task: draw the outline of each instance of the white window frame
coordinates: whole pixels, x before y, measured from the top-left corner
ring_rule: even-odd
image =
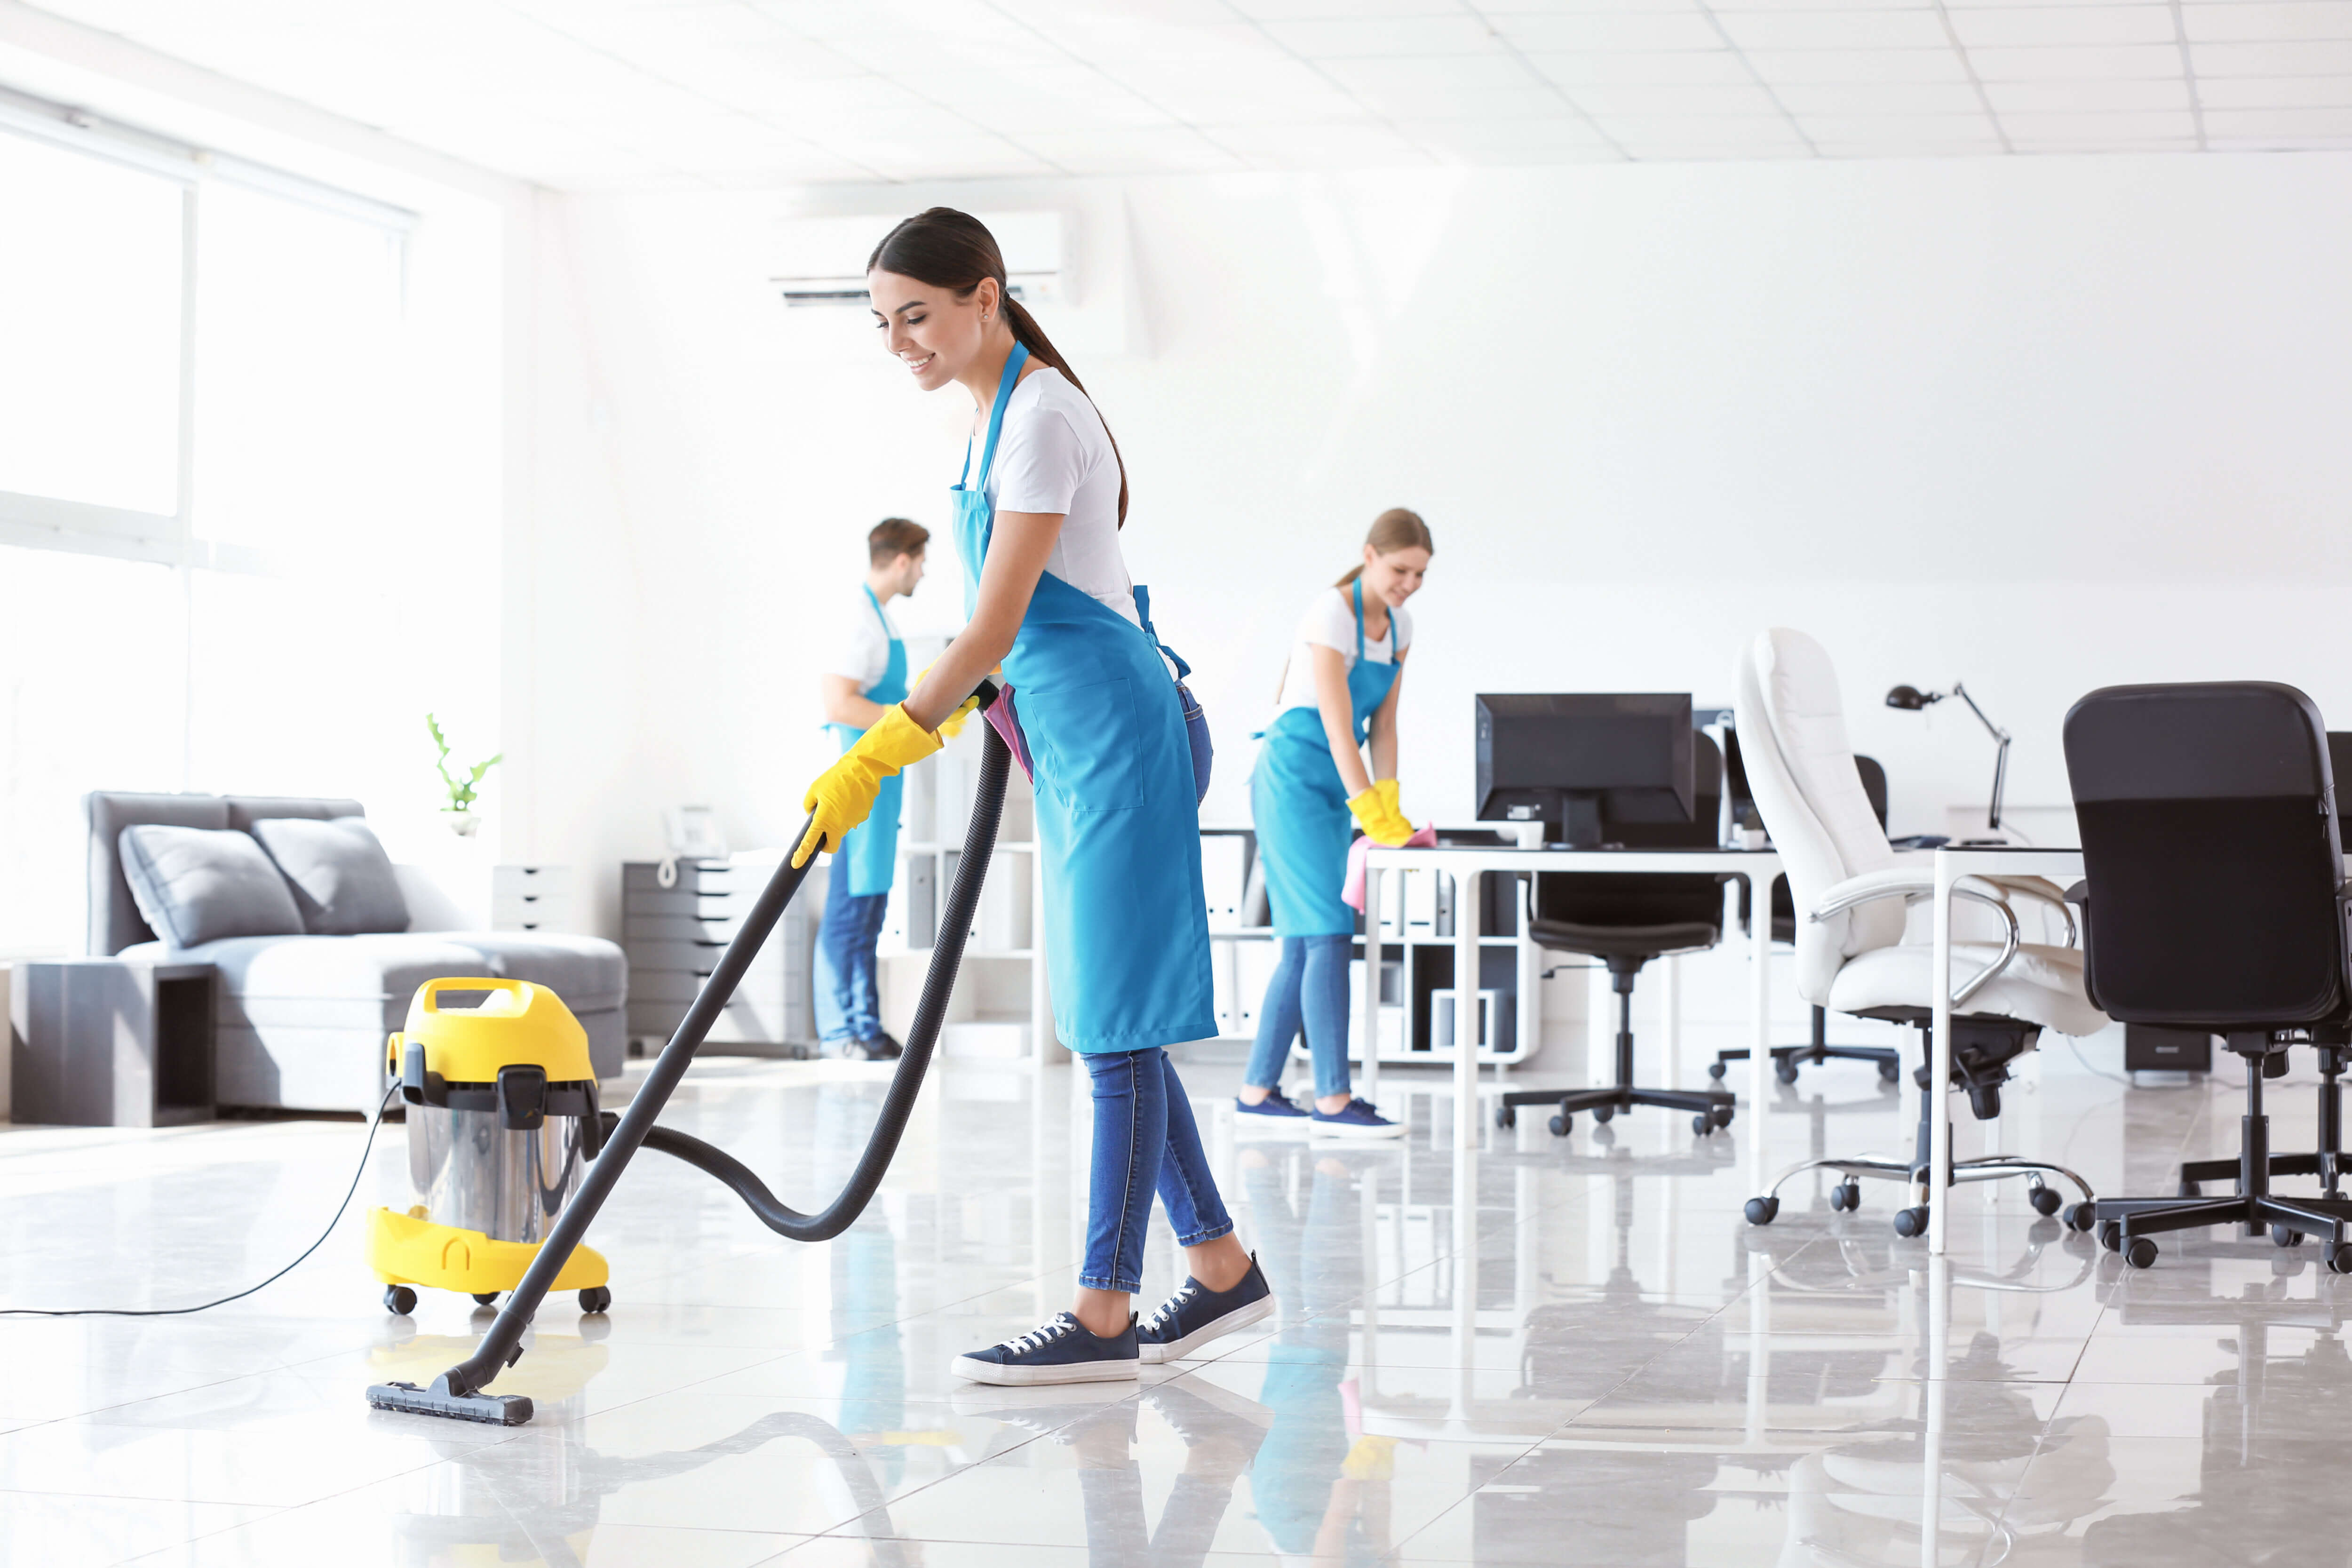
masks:
[[[12,133],[156,175],[179,184],[182,194],[182,254],[174,511],[163,514],[0,489],[0,544],[80,552],[194,570],[276,575],[267,552],[249,546],[203,540],[194,531],[198,289],[197,239],[205,187],[214,180],[235,184],[384,228],[395,246],[404,314],[407,240],[419,220],[416,213],[290,173],[174,140],[0,86],[0,135]]]

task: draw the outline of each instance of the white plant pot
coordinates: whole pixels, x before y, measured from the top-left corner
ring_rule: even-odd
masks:
[[[445,810],[441,815],[452,832],[461,837],[470,838],[476,834],[480,819],[478,815],[471,811]]]

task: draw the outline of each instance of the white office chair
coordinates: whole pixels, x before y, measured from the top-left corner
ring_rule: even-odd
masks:
[[[1822,647],[1802,633],[1778,627],[1760,634],[1739,660],[1737,720],[1752,794],[1789,878],[1797,911],[1795,962],[1800,995],[1834,1012],[1912,1025],[1926,1047],[1932,1017],[1932,867],[1925,857],[1906,860],[1891,849],[1860,781],[1845,731],[1835,672]],[[2094,1033],[2108,1021],[2086,998],[2073,920],[2058,887],[2039,877],[1968,877],[1958,883],[1953,948],[1953,1078],[1969,1091],[1976,1119],[1997,1117],[2009,1062],[2035,1045],[2044,1026],[2073,1037]],[[1848,1212],[1860,1205],[1859,1177],[1908,1181],[1912,1200],[1895,1220],[1898,1236],[1925,1234],[1931,1116],[1941,1113],[1942,1093],[1927,1093],[1924,1065],[1915,1077],[1923,1092],[1913,1159],[1816,1159],[1793,1166],[1746,1206],[1750,1224],[1768,1225],[1777,1215],[1781,1184],[1808,1171],[1826,1169],[1846,1177],[1831,1194],[1832,1208]],[[2093,1194],[2080,1176],[2057,1165],[2013,1155],[1954,1162],[1952,1183],[2023,1177],[2038,1214],[2055,1214],[2063,1201],[2045,1178],[2063,1175],[2083,1194],[2068,1221],[2087,1229]],[[2067,947],[2023,942],[2011,898],[2042,900],[2066,916]],[[1991,911],[2000,933],[1963,930],[1959,912],[1971,906]]]

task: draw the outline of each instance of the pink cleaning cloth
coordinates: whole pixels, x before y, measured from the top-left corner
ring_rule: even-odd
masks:
[[[1369,836],[1359,836],[1350,847],[1346,878],[1342,893],[1343,901],[1360,913],[1363,911],[1368,855],[1376,843]],[[1433,847],[1437,841],[1433,826],[1423,825],[1407,840],[1403,847]]]

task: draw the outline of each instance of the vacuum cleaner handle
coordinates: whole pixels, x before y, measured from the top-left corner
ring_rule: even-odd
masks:
[[[486,1396],[482,1392],[498,1373],[520,1359],[521,1336],[632,1157],[654,1130],[656,1121],[782,912],[803,884],[814,858],[795,868],[787,855],[780,864],[586,1173],[521,1279],[470,1357],[452,1367],[404,1405],[473,1419],[516,1425],[530,1418],[530,1402],[520,1396]],[[1011,753],[992,727],[987,734],[979,796],[917,1016],[874,1136],[850,1183],[836,1201],[813,1221],[769,1199],[770,1212],[753,1207],[772,1228],[814,1240],[837,1233],[856,1219],[888,1166],[928,1063],[994,843]],[[996,700],[1000,688],[986,679],[973,691],[983,710]],[[718,1173],[738,1188],[731,1173]]]

